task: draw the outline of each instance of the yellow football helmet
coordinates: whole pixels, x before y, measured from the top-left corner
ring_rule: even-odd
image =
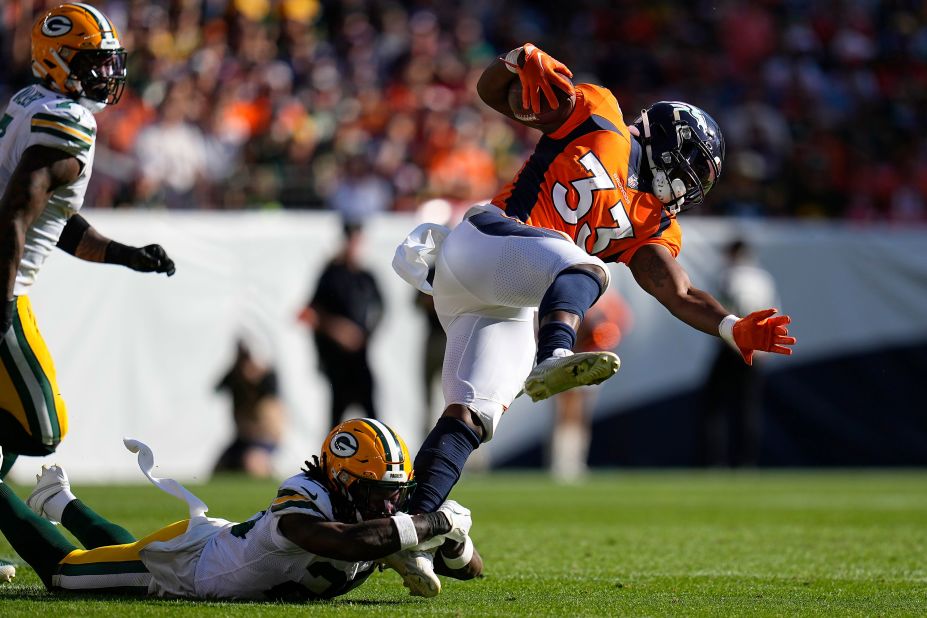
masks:
[[[321,466],[334,490],[350,503],[363,520],[389,516],[401,510],[407,502],[414,488],[412,459],[404,440],[387,425],[374,419],[366,418],[348,420],[335,427],[326,438],[322,446]]]
[[[126,77],[126,54],[119,40],[115,26],[101,11],[86,3],[67,3],[51,9],[36,21],[32,31],[32,73],[50,88],[70,97],[108,105],[115,104],[122,95]]]

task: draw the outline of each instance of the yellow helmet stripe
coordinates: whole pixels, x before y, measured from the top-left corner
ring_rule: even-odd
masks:
[[[91,5],[78,2],[72,4],[82,9],[96,21],[102,33],[103,38],[114,38],[114,27],[107,17],[100,11]]]
[[[403,464],[404,460],[403,452],[398,439],[394,432],[386,425],[374,419],[364,419],[362,420],[374,430],[383,446],[386,457],[386,461],[392,464],[396,463]]]

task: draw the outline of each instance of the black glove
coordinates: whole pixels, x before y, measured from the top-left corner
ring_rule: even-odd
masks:
[[[141,272],[151,272],[166,273],[170,278],[175,272],[175,266],[173,261],[169,257],[164,249],[159,244],[153,244],[140,248],[134,249],[127,266],[132,269]]]
[[[166,273],[170,278],[176,271],[174,263],[160,245],[154,244],[139,248],[126,246],[112,240],[107,247],[104,261],[108,263],[120,264],[139,272],[151,272]]]

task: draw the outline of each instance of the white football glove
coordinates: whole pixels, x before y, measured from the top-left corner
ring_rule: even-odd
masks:
[[[467,537],[472,524],[471,511],[453,500],[446,500],[439,508],[437,512],[442,513],[446,516],[451,526],[451,530],[444,537],[459,543],[464,542]]]

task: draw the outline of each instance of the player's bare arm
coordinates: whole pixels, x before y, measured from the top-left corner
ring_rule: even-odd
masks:
[[[653,296],[676,317],[690,326],[708,334],[719,336],[741,353],[746,363],[751,365],[755,350],[787,355],[792,353],[791,346],[796,343],[796,338],[789,336],[787,326],[791,320],[787,315],[774,316],[778,311],[773,308],[755,312],[743,318],[728,313],[712,295],[693,286],[686,272],[665,247],[651,244],[640,248],[629,263],[631,271],[641,288]]]
[[[56,246],[82,260],[99,263],[106,263],[122,265],[140,272],[153,272],[164,273],[171,277],[175,272],[175,264],[160,245],[154,244],[139,248],[127,246],[103,236],[81,214],[74,214],[68,220]]]
[[[42,211],[52,193],[58,188],[76,180],[81,171],[81,165],[77,159],[61,150],[43,146],[31,146],[25,150],[0,200],[0,288],[5,292],[7,301],[12,300],[15,280],[24,249],[26,232]],[[4,330],[8,323],[4,314]],[[10,307],[8,301],[4,307]]]
[[[286,514],[280,518],[279,527],[281,533],[292,542],[311,553],[331,559],[349,561],[365,561],[381,559],[402,549],[399,527],[391,517],[380,518],[353,524],[322,521],[302,514]],[[451,531],[451,525],[444,513],[437,512],[410,516],[418,540],[422,541]]]
[[[690,326],[708,334],[717,335],[720,322],[728,313],[712,295],[693,286],[686,272],[668,250],[661,245],[648,244],[638,250],[629,264],[631,271],[640,287],[654,297],[676,317]]]

